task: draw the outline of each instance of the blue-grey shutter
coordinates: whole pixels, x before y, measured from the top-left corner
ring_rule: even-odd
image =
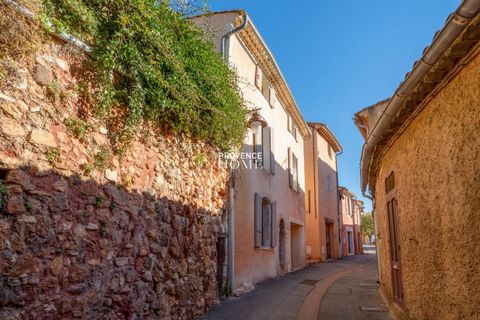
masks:
[[[270,128],[270,172],[272,175],[275,174],[275,168],[276,164],[275,163],[275,159],[273,149],[274,141],[273,143],[274,135],[274,129],[272,128]]]
[[[255,193],[254,198],[254,237],[255,247],[261,247],[262,243],[262,197],[257,193]]]
[[[272,231],[271,233],[272,237],[271,242],[271,246],[272,248],[276,247],[277,243],[278,231],[277,225],[278,227],[277,217],[276,206],[276,202],[272,202],[270,206],[271,206],[271,227]]]
[[[291,150],[292,149],[288,148],[288,173],[289,187],[293,188],[293,184],[292,167],[292,157]]]
[[[270,204],[267,206],[262,206],[262,246],[265,247],[269,247],[271,246],[272,230],[271,226],[272,226],[271,206]]]
[[[266,127],[262,129],[262,167],[268,171],[270,171],[271,162],[270,158],[271,152],[271,131],[269,127]]]

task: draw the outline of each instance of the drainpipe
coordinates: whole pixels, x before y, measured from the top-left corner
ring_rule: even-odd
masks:
[[[343,149],[341,149],[341,151],[337,153],[336,154],[335,160],[336,172],[336,188],[337,208],[337,212],[338,230],[339,234],[338,235],[339,239],[338,258],[342,257],[343,248],[342,237],[342,223],[340,206],[339,191],[339,186],[338,165],[338,156],[339,156],[343,153]]]
[[[221,39],[221,53],[226,61],[228,62],[229,58],[229,46],[228,48],[230,36],[244,29],[248,25],[249,19],[248,15],[244,12],[242,16],[243,20],[242,24],[224,34]]]
[[[227,276],[228,286],[229,292],[233,292],[234,272],[234,251],[235,225],[234,221],[235,207],[235,170],[233,170],[231,180],[229,192],[228,217],[227,222],[228,226],[227,245],[228,254],[227,259]],[[228,47],[230,36],[242,30],[247,26],[249,19],[247,14],[243,12],[243,20],[242,24],[235,28],[227,32],[222,36],[221,41],[221,53],[227,63],[229,60],[229,47]]]
[[[372,163],[372,155],[376,145],[381,139],[403,107],[403,103],[409,98],[412,93],[414,88],[421,82],[424,77],[441,58],[457,38],[464,30],[469,23],[478,13],[480,9],[480,0],[464,0],[454,13],[450,15],[443,29],[435,35],[434,39],[430,47],[426,48],[421,59],[414,64],[412,71],[408,73],[405,79],[400,85],[388,102],[386,107],[367,139],[363,147],[360,167],[361,171],[362,191],[365,191],[368,184],[369,169]]]

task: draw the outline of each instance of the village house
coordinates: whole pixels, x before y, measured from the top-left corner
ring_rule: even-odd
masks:
[[[356,114],[354,120],[365,140],[361,161],[362,190],[369,193],[373,198],[381,289],[390,302],[393,309],[402,319],[480,319],[480,264],[480,232],[479,198],[480,186],[479,171],[480,165],[480,59],[479,52],[480,28],[480,1],[466,0],[450,15],[441,31],[436,33],[433,40],[390,98],[362,110]]]
[[[235,171],[230,192],[229,226],[228,231],[228,275],[230,290],[239,291],[251,288],[256,282],[304,267],[306,262],[305,253],[305,180],[303,140],[310,136],[310,131],[273,56],[254,25],[245,12],[240,9],[201,16],[195,18],[196,23],[210,33],[214,44],[231,66],[237,70],[240,88],[248,108],[252,111],[251,128],[248,133],[241,151],[247,153],[260,153],[263,157],[253,165],[248,161]]]
[[[306,190],[305,194],[306,210],[306,215],[305,219],[306,227],[306,248],[307,258],[309,263],[322,262],[328,259],[340,258],[342,254],[341,251],[341,229],[337,194],[338,186],[338,177],[337,156],[342,152],[342,148],[335,136],[325,124],[309,122],[308,124],[311,132],[311,137],[304,140],[305,172],[305,178]]]
[[[342,224],[342,255],[345,256],[359,254],[363,253],[363,245],[360,225],[361,221],[361,213],[363,210],[363,202],[359,201],[351,191],[344,187],[340,186],[338,189]]]

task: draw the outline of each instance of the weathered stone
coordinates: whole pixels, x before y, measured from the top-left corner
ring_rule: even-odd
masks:
[[[9,154],[4,151],[0,151],[0,162],[4,167],[8,168],[12,168],[16,166],[20,163],[20,160],[15,156],[11,154]]]
[[[85,228],[88,230],[92,231],[97,230],[99,229],[99,225],[94,223],[88,223],[87,227]]]
[[[107,140],[105,136],[101,134],[93,132],[92,135],[94,141],[97,145],[101,146],[107,143]]]
[[[58,58],[56,58],[55,61],[58,67],[62,70],[66,72],[68,72],[70,67],[69,66],[65,61],[65,60]]]
[[[17,120],[21,118],[23,114],[20,108],[16,105],[12,103],[2,104],[1,108],[5,114],[11,117],[12,118]]]
[[[114,170],[106,169],[105,172],[105,178],[110,181],[113,182],[117,182],[118,178],[118,172]]]
[[[77,283],[79,284],[74,284],[67,287],[66,291],[72,294],[80,294],[84,292],[87,288],[87,284],[83,283]]]
[[[25,215],[20,218],[19,217],[19,222],[20,221],[31,224],[36,224],[37,220],[35,216],[29,215]]]
[[[22,255],[14,266],[11,271],[11,275],[16,276],[18,276],[22,274],[31,273],[36,273],[39,271],[37,259],[34,257],[30,255]]]
[[[53,82],[54,78],[52,71],[49,67],[43,64],[37,64],[37,65],[34,72],[34,79],[41,85],[48,86]]]
[[[0,117],[0,130],[3,134],[8,135],[14,137],[21,137],[25,136],[26,132],[22,125],[17,121],[13,119],[6,117]]]
[[[115,264],[119,267],[121,267],[129,264],[129,257],[120,257],[115,259]]]
[[[61,192],[65,192],[67,190],[68,186],[68,182],[66,180],[62,179],[55,181],[52,186],[55,191]]]
[[[51,271],[53,275],[58,276],[63,266],[63,258],[60,256],[58,256],[54,258],[50,265],[50,271]]]
[[[29,133],[28,137],[28,141],[35,144],[39,145],[43,145],[51,147],[57,147],[57,142],[55,141],[55,137],[48,131],[40,129],[34,129]]]
[[[74,230],[73,231],[75,236],[81,238],[85,237],[87,233],[86,234],[86,230],[84,226],[80,224],[77,224],[74,228]]]
[[[14,195],[9,197],[8,196],[6,210],[8,213],[13,215],[22,214],[26,213],[26,208],[25,208],[23,196],[19,195]]]

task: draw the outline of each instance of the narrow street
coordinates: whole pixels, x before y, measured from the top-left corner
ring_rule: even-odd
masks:
[[[319,263],[275,279],[271,279],[261,283],[250,293],[237,297],[230,298],[215,307],[202,318],[207,320],[226,319],[285,319],[357,320],[370,319],[381,320],[394,319],[390,316],[386,304],[379,293],[376,285],[377,275],[375,249],[370,246],[365,246],[365,254],[345,257],[339,260],[332,260],[326,263]]]

